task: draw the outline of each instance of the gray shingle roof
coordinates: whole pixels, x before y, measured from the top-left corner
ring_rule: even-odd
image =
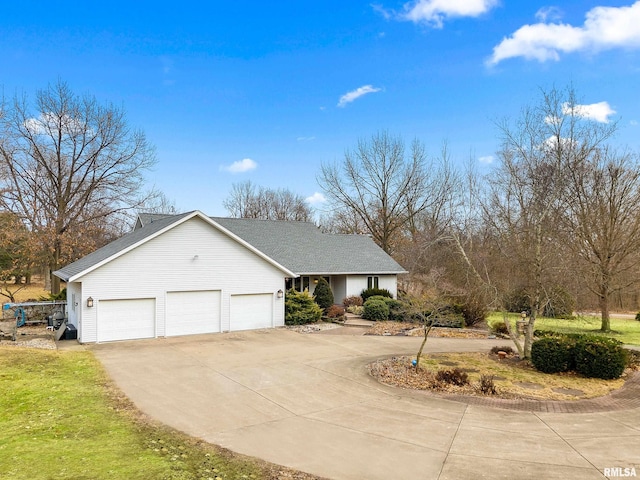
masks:
[[[297,274],[333,274],[356,273],[368,274],[403,273],[404,269],[375,243],[368,235],[345,235],[324,233],[311,222],[300,222],[213,217],[212,220],[243,239],[268,256]]]
[[[277,263],[297,274],[393,274],[406,271],[366,235],[345,235],[324,233],[312,223],[283,221],[231,218],[211,217],[214,222],[239,237]],[[90,269],[175,223],[193,212],[179,215],[140,215],[136,224],[136,228],[130,233],[54,273],[65,281],[85,271]]]

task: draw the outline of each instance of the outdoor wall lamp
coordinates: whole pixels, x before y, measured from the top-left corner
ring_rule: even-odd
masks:
[[[277,292],[277,298],[281,299],[282,297],[283,299],[284,293],[282,289],[281,289],[280,288]]]
[[[94,301],[92,297],[88,297],[87,300],[87,307],[92,308],[94,305]]]

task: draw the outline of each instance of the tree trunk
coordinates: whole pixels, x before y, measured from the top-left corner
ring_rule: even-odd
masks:
[[[599,298],[599,304],[601,312],[601,331],[605,332],[609,332],[610,330],[609,301],[609,292],[607,287],[603,286],[600,293]]]
[[[44,286],[45,290],[51,291],[52,286],[51,283],[51,269],[49,265],[47,263],[44,268]]]
[[[419,350],[416,356],[416,363],[415,367],[417,371],[420,369],[420,359],[422,355],[423,350],[428,338],[429,333],[432,328],[433,323],[432,321],[429,325],[425,324],[424,327],[424,332],[423,330],[424,337]]]
[[[535,322],[536,318],[535,314],[532,313],[530,317],[529,321],[526,326],[525,332],[524,347],[524,359],[531,359],[531,352],[533,341],[533,335]]]

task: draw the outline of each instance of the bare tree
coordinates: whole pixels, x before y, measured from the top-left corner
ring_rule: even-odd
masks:
[[[295,194],[287,189],[272,189],[256,186],[249,181],[233,184],[229,197],[223,201],[223,205],[232,217],[239,218],[249,218],[294,221],[311,221],[313,217],[313,211],[302,196]]]
[[[82,244],[82,226],[95,224],[133,210],[143,202],[141,191],[144,173],[155,163],[154,151],[142,132],[130,129],[123,110],[112,105],[101,106],[93,96],[77,96],[64,81],[59,81],[36,93],[34,105],[30,105],[26,96],[15,96],[12,102],[3,102],[0,123],[0,207],[15,214],[42,240],[48,268],[52,270],[60,267],[62,260],[69,261],[76,258],[62,258],[66,242],[75,239]],[[53,277],[51,288],[53,294],[59,292],[59,280]]]
[[[423,144],[417,140],[412,143],[409,152],[405,151],[404,141],[399,137],[393,137],[387,132],[381,132],[372,136],[370,140],[360,139],[354,151],[347,150],[342,164],[323,164],[317,180],[335,211],[340,212],[341,218],[357,217],[364,225],[378,245],[388,253],[392,253],[401,237],[407,232],[415,232],[420,217],[433,203],[437,193],[448,188],[444,176],[440,174],[445,168],[444,164],[436,164],[428,159]]]
[[[178,209],[176,207],[175,202],[164,194],[163,192],[154,190],[150,194],[145,200],[143,204],[138,209],[138,213],[145,213],[162,214],[173,215],[178,213]]]
[[[529,293],[530,302],[529,321],[526,328],[523,349],[525,359],[530,357],[535,321],[547,302],[556,263],[553,255],[558,251],[554,247],[559,223],[569,191],[568,180],[572,166],[587,161],[615,131],[615,124],[601,124],[586,118],[582,115],[573,89],[560,90],[543,91],[540,103],[524,109],[519,119],[513,125],[506,121],[499,125],[504,145],[499,153],[500,165],[497,171],[491,174],[490,183],[491,194],[486,208],[487,218],[500,235],[500,242],[505,258],[515,258],[520,280]]]
[[[625,289],[634,283],[636,278],[633,273],[640,261],[637,254],[640,249],[640,162],[637,154],[622,153],[606,148],[601,148],[585,158],[571,164],[569,193],[567,200],[567,214],[563,217],[572,236],[570,245],[586,267],[585,283],[598,298],[601,315],[601,331],[610,331],[609,311],[612,294]]]
[[[572,166],[588,160],[615,131],[615,124],[599,124],[584,117],[572,89],[543,91],[541,101],[537,104],[524,108],[516,122],[505,121],[498,124],[502,139],[502,149],[498,152],[499,164],[485,179],[487,192],[479,196],[485,223],[492,231],[492,242],[505,266],[501,271],[511,272],[506,279],[496,279],[497,274],[479,269],[458,235],[454,237],[456,246],[476,280],[485,285],[487,291],[493,290],[496,301],[504,307],[506,294],[516,285],[525,288],[529,299],[529,319],[522,345],[514,333],[512,337],[522,357],[530,358],[536,318],[542,311],[549,299],[549,292],[556,284],[554,279],[558,265],[560,225],[569,193],[569,176]]]

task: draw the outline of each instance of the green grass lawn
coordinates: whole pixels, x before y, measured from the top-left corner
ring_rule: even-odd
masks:
[[[102,368],[90,352],[63,352],[0,347],[0,479],[72,479],[76,480],[121,479],[133,480],[240,479],[270,478],[268,464],[243,458],[146,420],[118,390],[112,386]]]
[[[599,316],[582,315],[571,319],[555,319],[542,317],[536,318],[535,329],[550,330],[566,333],[584,333],[600,335],[614,338],[626,344],[635,345],[640,345],[640,321],[629,319],[611,318],[611,332],[605,334],[600,331],[601,321]],[[490,325],[503,319],[503,314],[499,312],[490,314],[488,321]],[[508,314],[512,322],[519,318],[519,314]]]

